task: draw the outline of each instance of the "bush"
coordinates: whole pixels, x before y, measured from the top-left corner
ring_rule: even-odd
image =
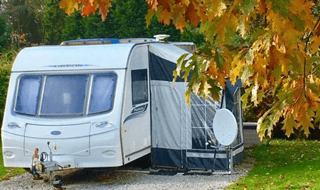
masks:
[[[0,123],[2,123],[2,121],[5,105],[6,100],[7,92],[9,81],[11,69],[15,56],[16,58],[17,52],[18,51],[12,50],[4,50],[3,53],[0,53],[0,96]]]

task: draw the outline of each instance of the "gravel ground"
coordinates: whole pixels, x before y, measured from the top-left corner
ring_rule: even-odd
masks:
[[[208,173],[201,173],[189,172],[187,176],[183,172],[172,174],[169,171],[161,174],[149,174],[146,169],[130,169],[126,168],[116,169],[92,170],[80,169],[66,170],[54,173],[63,176],[63,189],[123,189],[138,190],[142,189],[146,190],[153,189],[182,189],[186,190],[201,189],[208,189],[212,190],[223,189],[231,184],[240,177],[242,177],[246,175],[248,171],[252,169],[254,162],[253,158],[248,157],[241,163],[235,166],[235,174],[229,175],[208,175]],[[49,182],[45,182],[48,177],[47,175],[43,176],[45,180],[32,180],[32,175],[26,172],[25,174],[17,176],[9,180],[0,182],[0,188],[13,190],[22,189],[42,189],[47,190],[55,189]]]

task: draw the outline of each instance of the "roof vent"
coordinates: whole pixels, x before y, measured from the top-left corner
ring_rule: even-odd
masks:
[[[159,42],[164,42],[165,39],[169,37],[170,37],[170,35],[164,34],[157,34],[159,35],[154,35],[154,38],[156,38],[156,41]]]

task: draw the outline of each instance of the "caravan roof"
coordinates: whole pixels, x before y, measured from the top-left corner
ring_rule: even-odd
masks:
[[[127,67],[127,63],[128,57],[132,48],[136,44],[132,43],[126,44],[114,44],[104,45],[62,46],[46,46],[26,48],[21,51],[17,57],[12,68],[12,72],[33,71],[45,71],[56,70],[60,68],[63,70],[86,69],[123,69]]]

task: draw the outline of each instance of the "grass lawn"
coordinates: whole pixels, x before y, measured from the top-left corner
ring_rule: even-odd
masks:
[[[25,173],[25,170],[21,168],[5,168],[3,165],[2,147],[1,142],[0,141],[0,181],[7,180],[14,176],[24,173]]]
[[[301,190],[308,189],[320,189],[320,141],[297,141],[273,140],[271,141],[265,141],[262,145],[257,147],[253,154],[254,154],[256,161],[255,166],[251,172],[244,178],[240,178],[235,184],[225,189],[229,190],[234,189],[240,190],[247,189],[297,189]]]

